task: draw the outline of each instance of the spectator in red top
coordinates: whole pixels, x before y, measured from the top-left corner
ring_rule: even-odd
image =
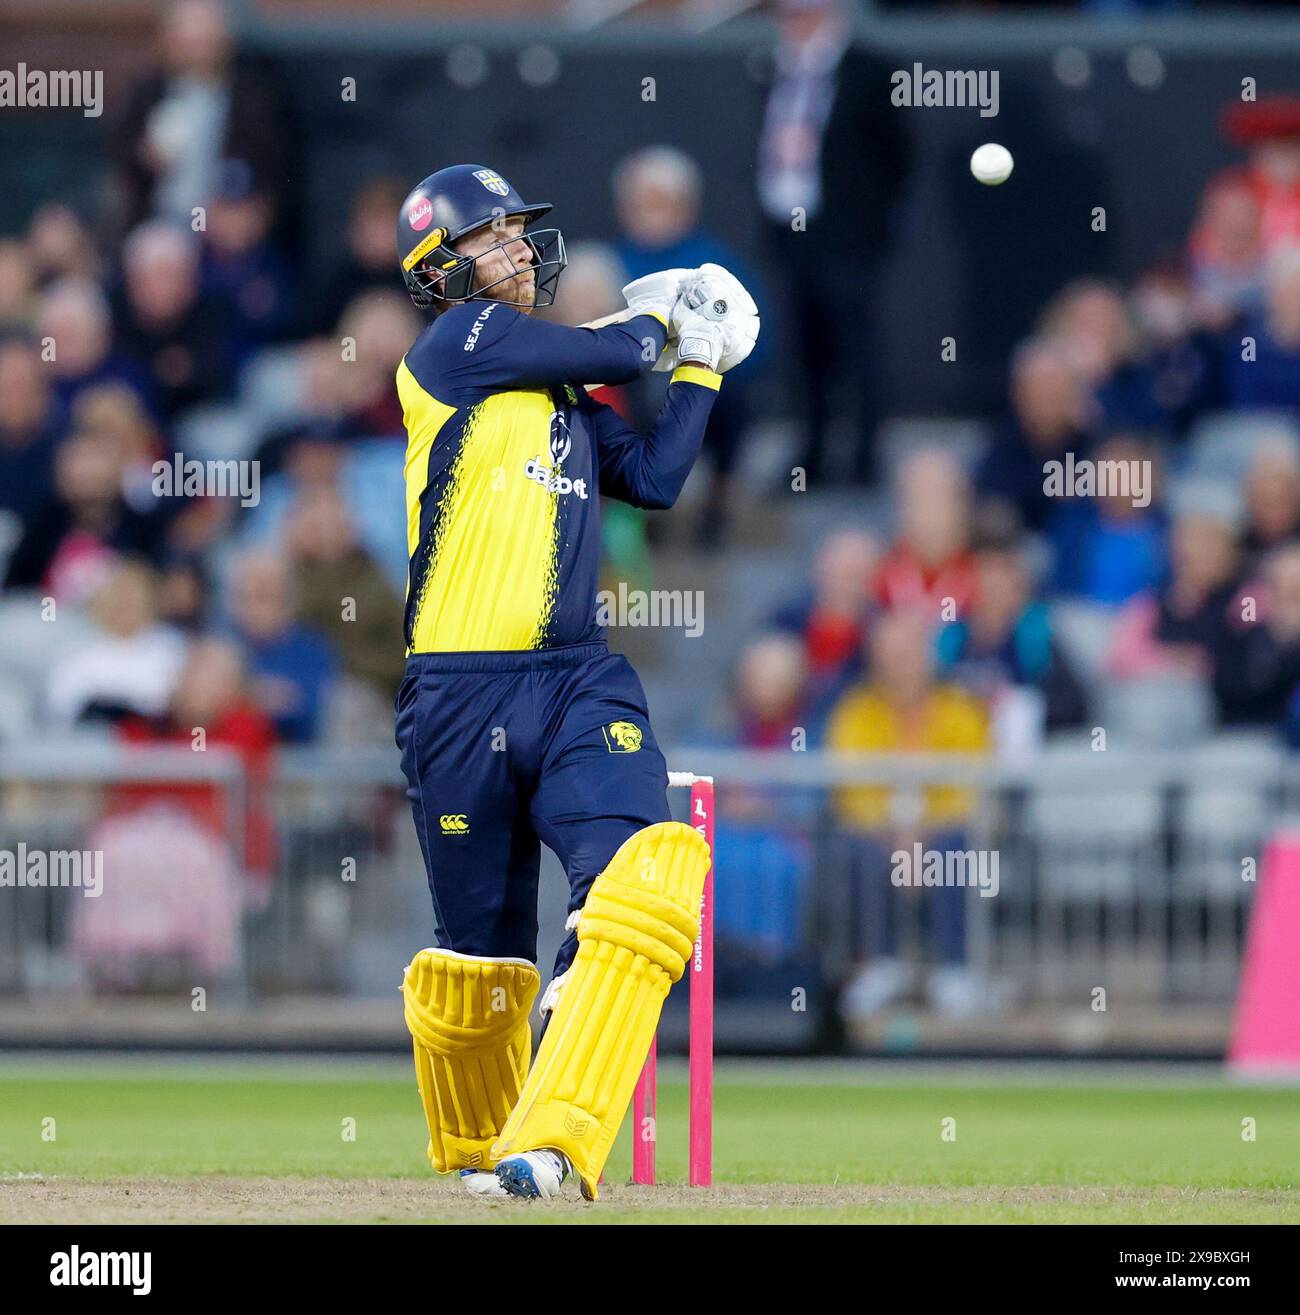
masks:
[[[1230,177],[1245,179],[1259,207],[1259,235],[1262,256],[1268,257],[1278,250],[1300,244],[1300,97],[1276,97],[1255,103],[1235,103],[1226,110],[1221,121],[1222,132],[1231,141],[1249,152],[1244,168],[1221,174],[1209,184],[1212,189]]]
[[[717,853],[726,852],[728,868],[720,871],[715,912],[720,943],[728,943],[728,954],[772,958],[797,951],[800,914],[814,870],[810,826],[820,804],[815,792],[784,787],[740,785],[724,784],[720,797],[724,805],[718,824]],[[807,660],[798,638],[790,634],[766,634],[747,646],[737,667],[732,701],[735,721],[731,743],[743,749],[786,753],[801,748],[807,733]]]
[[[781,609],[771,621],[774,629],[799,636],[810,676],[821,683],[840,675],[859,655],[868,623],[872,586],[880,560],[879,544],[870,534],[855,530],[844,530],[828,536],[819,547],[812,568],[812,594]]]
[[[953,456],[937,449],[925,449],[905,459],[897,475],[895,499],[899,509],[898,535],[880,567],[875,584],[875,597],[884,608],[918,608],[932,624],[962,618],[974,599],[976,580],[975,559],[970,547],[971,488],[963,468]]]
[[[808,667],[803,649],[796,639],[788,635],[773,634],[756,639],[743,653],[736,676],[737,744],[746,749],[791,749],[794,728],[799,725],[806,694]]]
[[[813,737],[809,732],[809,668],[803,648],[795,635],[774,633],[758,637],[743,651],[736,670],[733,698],[735,721],[733,742],[739,749],[789,752],[811,743]],[[751,825],[788,820],[795,800],[789,791],[781,792],[763,788],[731,786],[726,790],[727,817]]]
[[[275,734],[271,721],[249,697],[244,662],[235,644],[213,639],[193,643],[166,714],[157,719],[130,718],[120,723],[120,735],[130,745],[173,744],[197,747],[199,731],[205,748],[227,747],[240,755],[245,769],[245,803],[242,866],[247,877],[268,886],[277,854],[269,797]],[[231,802],[222,788],[209,784],[153,783],[122,787],[115,795],[114,812],[134,811],[165,800],[186,811],[213,836],[231,839]]]

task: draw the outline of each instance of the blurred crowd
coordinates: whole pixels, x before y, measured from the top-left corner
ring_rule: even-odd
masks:
[[[381,176],[359,179],[332,266],[301,270],[294,195],[284,187],[292,120],[275,87],[237,56],[220,0],[179,0],[161,12],[156,66],[141,76],[112,124],[104,174],[84,198],[44,203],[20,233],[0,241],[0,594],[14,677],[0,703],[0,739],[17,739],[45,728],[123,727],[141,717],[157,728],[171,718],[186,681],[187,656],[199,639],[221,638],[240,665],[233,696],[262,719],[276,744],[389,742],[391,699],[402,670],[401,615],[408,555],[402,516],[404,429],[393,374],[424,322],[402,292],[393,249],[395,216],[411,180]],[[577,324],[621,306],[621,285],[655,268],[719,261],[754,283],[735,253],[701,226],[702,171],[684,151],[651,145],[621,161],[610,180],[619,229],[613,243],[576,243],[552,318]],[[715,542],[725,531],[735,459],[749,420],[749,381],[765,368],[762,350],[730,379],[709,428],[701,541]],[[606,532],[610,576],[644,578],[648,557],[642,516],[611,505]],[[156,462],[206,479],[209,463],[239,461],[257,470],[253,497],[216,496],[206,483],[158,486]],[[626,415],[648,426],[659,406],[666,375],[604,395]]]
[[[1300,747],[1300,103],[1276,100],[1229,111],[1223,128],[1244,151],[1245,162],[1208,181],[1182,258],[1146,271],[1128,286],[1092,278],[1071,283],[1049,302],[1009,364],[1007,409],[972,448],[930,442],[902,451],[893,473],[888,519],[837,530],[820,543],[805,590],[773,614],[736,663],[733,743],[752,749],[991,755],[1022,766],[1055,741],[1091,748],[1190,750],[1229,736],[1239,745]],[[931,1004],[955,1016],[988,1003],[991,988],[967,977],[964,892],[948,889],[901,892],[887,880],[891,857],[919,842],[946,851],[970,844],[971,795],[937,785],[920,791],[856,788],[837,792],[833,811],[864,899],[858,971],[843,996],[847,1014],[866,1017],[915,987],[908,962],[898,956],[896,921],[901,907],[917,903],[929,946]],[[774,825],[769,800],[735,797],[732,817],[749,812],[754,823],[727,836],[736,868],[764,869],[775,886],[793,890],[808,879],[816,860],[789,817]],[[1108,490],[1048,478],[1108,464],[1130,478]]]
[[[842,528],[820,543],[809,579],[742,651],[734,678],[735,743],[745,748],[992,754],[1023,762],[1053,736],[1105,731],[1114,743],[1178,749],[1223,730],[1300,740],[1300,101],[1237,106],[1223,123],[1243,163],[1208,182],[1183,253],[1125,285],[1090,278],[1061,288],[1010,362],[1006,406],[975,450],[933,443],[903,453],[889,476],[878,448],[877,379],[862,290],[878,286],[910,166],[899,116],[889,113],[882,65],[851,45],[840,9],[824,0],[789,0],[754,161],[766,263],[755,272],[701,220],[705,178],[686,151],[652,144],[619,161],[610,182],[618,230],[609,243],[575,243],[551,317],[578,324],[619,307],[621,285],[654,269],[718,261],[757,288],[789,350],[776,354],[770,333],[722,391],[708,430],[699,542],[725,542],[741,451],[765,374],[787,367],[795,462],[811,487],[891,483],[890,519]],[[402,654],[404,436],[393,372],[421,325],[394,268],[394,216],[411,179],[359,178],[334,263],[304,279],[296,261],[295,197],[284,188],[293,121],[275,86],[235,59],[224,7],[215,0],[180,0],[162,12],[156,63],[131,92],[95,195],[45,203],[0,252],[0,742],[91,731],[130,742],[186,743],[196,725],[240,755],[258,780],[276,746],[388,744]],[[917,839],[961,843],[971,803],[962,790],[857,788],[835,798],[836,819],[866,865]],[[786,937],[811,859],[796,839],[752,829],[752,875],[775,874],[762,913],[774,942]],[[155,462],[256,462],[255,497],[156,489]],[[967,998],[963,923],[939,892],[934,901],[935,1003],[958,1012]],[[1047,465],[1069,459],[1143,471],[1149,495],[1058,496],[1044,484]],[[854,998],[865,1013],[901,986],[889,906],[876,910]],[[610,578],[644,578],[648,550],[640,514],[609,504],[604,526]],[[266,816],[247,817],[241,874],[268,874],[275,852]],[[604,395],[642,425],[658,410],[664,375]],[[182,799],[200,832],[222,828],[208,796]],[[105,824],[163,796],[139,790],[115,801]],[[824,203],[826,169],[845,159],[833,210]],[[764,801],[733,795],[731,815],[762,817]]]
[[[1220,728],[1260,729],[1300,746],[1300,665],[1294,580],[1300,544],[1300,101],[1271,103],[1228,115],[1228,129],[1248,147],[1247,163],[1208,182],[1183,261],[1145,272],[1130,287],[1091,278],[1069,284],[1048,304],[1009,364],[1007,409],[972,450],[926,444],[902,454],[892,477],[889,522],[838,531],[820,544],[805,594],[777,612],[738,666],[739,742],[759,748],[786,743],[793,724],[830,743],[846,744],[843,710],[856,691],[886,685],[899,614],[925,622],[905,629],[916,651],[901,665],[935,691],[960,687],[984,707],[989,745],[1015,753],[1055,730],[1109,724],[1120,739],[1147,747],[1180,747]],[[1085,467],[1125,472],[1125,482],[1103,490],[1051,478]],[[1009,690],[1030,698],[1009,715],[1001,711]]]
[[[223,5],[184,0],[163,12],[156,68],[141,78],[115,124],[105,174],[80,202],[52,201],[35,211],[24,233],[0,241],[0,555],[9,682],[0,712],[0,736],[9,740],[54,729],[108,728],[125,736],[166,736],[190,723],[183,713],[218,642],[231,678],[214,683],[225,700],[205,724],[247,746],[379,739],[402,667],[400,636],[406,553],[400,523],[402,426],[392,375],[421,321],[394,288],[392,236],[400,185],[378,180],[358,190],[345,248],[305,302],[291,260],[283,184],[288,128],[274,89],[235,63]],[[207,462],[247,461],[257,475],[241,499],[212,486]],[[183,477],[160,485],[157,462]]]
[[[401,287],[394,247],[395,217],[412,180],[381,175],[357,178],[331,262],[303,269],[300,189],[289,185],[296,123],[279,85],[238,52],[222,0],[178,0],[160,9],[155,58],[107,118],[102,170],[76,194],[50,198],[0,244],[0,744],[34,744],[62,737],[222,749],[239,756],[251,791],[238,825],[226,794],[212,783],[139,783],[111,792],[91,839],[118,871],[113,899],[79,905],[71,934],[90,972],[111,981],[122,964],[187,950],[218,971],[234,963],[236,909],[267,898],[280,857],[266,789],[274,753],[283,747],[392,745],[392,699],[403,670],[402,617],[408,555],[403,515],[405,434],[393,376],[423,323]],[[621,307],[621,286],[653,269],[718,261],[755,283],[734,252],[702,227],[703,174],[688,153],[651,145],[621,161],[609,181],[619,225],[613,242],[575,245],[553,318],[576,324]],[[749,421],[748,384],[764,367],[765,347],[729,383],[710,426],[700,541],[716,542],[725,531],[736,454]],[[642,515],[611,505],[605,529],[609,577],[644,579],[650,567]],[[605,394],[625,415],[647,425],[658,409],[667,376]],[[186,853],[184,887],[176,886],[174,854]]]
[[[284,845],[265,786],[281,746],[391,744],[392,699],[403,670],[402,621],[407,552],[402,518],[404,429],[393,374],[423,323],[401,289],[394,256],[395,215],[409,183],[385,178],[360,180],[333,266],[302,277],[293,193],[285,191],[294,122],[274,83],[236,56],[225,6],[212,0],[182,0],[161,10],[156,57],[112,119],[102,172],[79,195],[48,200],[0,250],[0,744],[38,744],[65,736],[227,751],[242,762],[247,807],[213,780],[126,783],[107,793],[87,841],[114,874],[112,899],[76,901],[67,935],[84,971],[107,985],[140,984],[159,962],[197,961],[219,974],[238,963],[240,908],[268,899]]]

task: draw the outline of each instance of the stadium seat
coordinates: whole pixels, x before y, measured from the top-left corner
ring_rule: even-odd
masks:
[[[1127,789],[1117,786],[1118,762],[1112,758],[1103,789],[1072,785],[1051,786],[1033,793],[1028,808],[1029,829],[1039,853],[1039,890],[1062,899],[1079,896],[1135,896],[1153,870],[1162,832],[1162,801],[1159,791],[1144,784],[1140,770],[1135,770]]]
[[[175,426],[175,448],[189,458],[208,460],[244,459],[253,456],[261,436],[261,428],[246,408],[229,403],[215,403],[190,409]]]
[[[1103,688],[1105,678],[1104,661],[1110,645],[1115,616],[1114,610],[1095,604],[1060,600],[1050,606],[1052,627],[1079,677],[1092,696]]]
[[[1109,748],[1160,749],[1183,749],[1197,744],[1211,732],[1215,718],[1214,700],[1208,682],[1202,679],[1172,675],[1160,675],[1101,686],[1094,704],[1098,712],[1098,724],[1106,728]]]
[[[1205,416],[1193,428],[1188,441],[1189,461],[1186,473],[1192,477],[1237,482],[1243,479],[1258,444],[1281,437],[1292,442],[1300,441],[1293,414],[1285,412],[1253,411],[1249,412],[1221,412]]]

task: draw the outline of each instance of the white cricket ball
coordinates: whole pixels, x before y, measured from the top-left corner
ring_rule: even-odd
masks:
[[[996,143],[986,143],[976,149],[971,156],[970,165],[971,172],[978,181],[991,186],[1003,183],[1011,175],[1014,165],[1013,157],[1005,147]]]

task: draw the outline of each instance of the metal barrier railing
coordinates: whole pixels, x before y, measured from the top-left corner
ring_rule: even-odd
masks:
[[[1300,796],[1300,773],[1287,756],[1256,749],[1228,760],[1207,755],[1053,754],[1018,767],[957,757],[750,753],[694,747],[669,756],[708,767],[718,781],[717,920],[720,1008],[737,983],[781,990],[783,965],[799,964],[832,989],[882,952],[926,964],[951,956],[958,903],[962,963],[984,982],[1006,982],[1021,1003],[1071,998],[1101,983],[1147,1002],[1223,1002],[1234,989],[1256,866],[1268,835]],[[394,965],[428,937],[430,918],[420,856],[392,753],[285,751],[268,782],[247,782],[238,758],[221,752],[128,749],[106,744],[0,749],[0,997],[17,998],[52,985],[108,992],[215,979],[249,998],[305,991],[363,997],[391,992]],[[928,852],[996,863],[996,894],[901,889],[895,868]],[[62,884],[6,882],[21,853],[54,856],[67,850],[101,855],[102,893]],[[950,810],[944,827],[926,819],[944,787]]]

